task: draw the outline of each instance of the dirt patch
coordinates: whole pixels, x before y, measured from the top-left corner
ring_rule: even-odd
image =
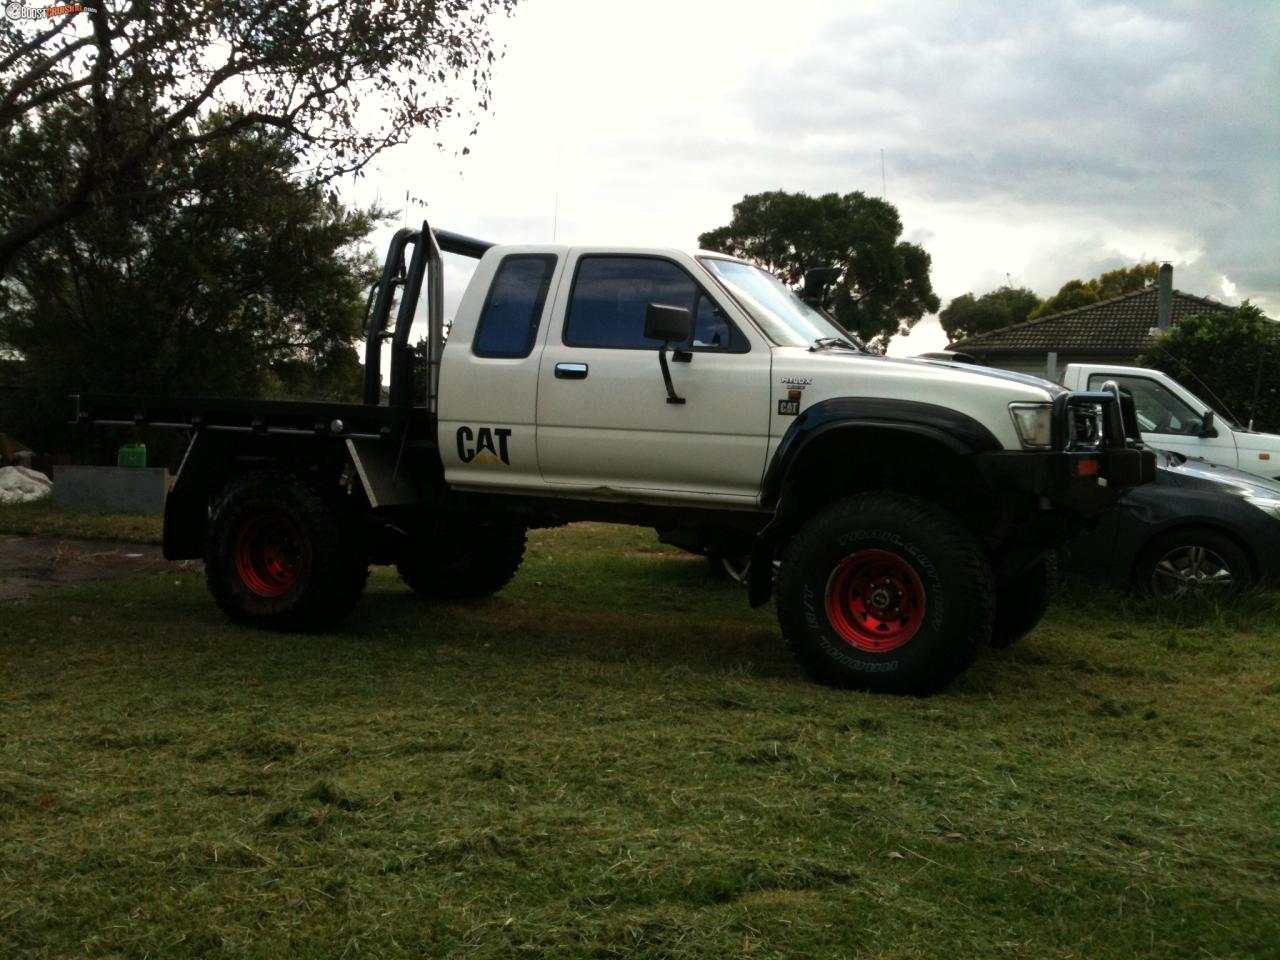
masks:
[[[0,601],[28,598],[43,590],[63,585],[97,580],[116,579],[173,568],[171,564],[163,559],[160,547],[155,545],[0,535]]]

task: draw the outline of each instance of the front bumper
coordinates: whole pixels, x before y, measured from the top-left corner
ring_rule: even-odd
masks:
[[[977,467],[992,489],[1012,495],[1036,495],[1085,519],[1094,516],[1111,506],[1129,488],[1155,480],[1156,457],[1152,452],[1143,448],[1134,418],[1125,415],[1116,396],[1108,392],[1064,394],[1055,400],[1052,449],[989,452],[975,456]],[[1098,434],[1084,443],[1071,437],[1072,415],[1082,410],[1100,411]]]
[[[979,470],[992,489],[1009,493],[1037,495],[1084,517],[1091,517],[1106,509],[1130,488],[1154,479],[1156,458],[1150,451],[1134,447],[1096,452],[1048,451],[1011,451],[980,454],[975,459]]]

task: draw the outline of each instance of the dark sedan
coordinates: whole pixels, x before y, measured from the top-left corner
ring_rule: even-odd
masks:
[[[1155,482],[1131,489],[1100,521],[1096,528],[1074,539],[1063,549],[1064,568],[1077,575],[1112,585],[1124,585],[1155,595],[1177,595],[1200,590],[1228,591],[1260,584],[1275,586],[1280,580],[1280,483],[1175,453],[1159,451]]]

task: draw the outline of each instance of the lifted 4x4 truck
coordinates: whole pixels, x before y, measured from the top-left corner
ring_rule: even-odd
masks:
[[[967,666],[982,643],[1008,644],[1035,626],[1047,603],[1053,548],[1155,468],[1117,391],[1073,393],[1041,379],[941,362],[893,360],[870,354],[766,271],[721,254],[657,249],[492,244],[424,226],[396,234],[372,300],[366,342],[363,404],[83,396],[76,399],[79,422],[187,427],[193,436],[166,505],[163,551],[169,559],[204,558],[210,592],[227,615],[241,624],[291,630],[325,629],[347,615],[362,592],[370,563],[395,564],[409,587],[430,598],[476,597],[499,591],[518,570],[528,529],[585,519],[695,530],[705,541],[752,556],[750,602],[764,604],[776,588],[780,628],[799,661],[815,679],[838,686],[921,695],[939,689]],[[445,342],[442,251],[479,259]],[[429,324],[424,363],[416,370],[408,333],[424,286]],[[389,338],[390,384],[384,403],[380,364]]]

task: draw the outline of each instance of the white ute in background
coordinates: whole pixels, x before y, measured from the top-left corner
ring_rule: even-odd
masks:
[[[1159,370],[1128,366],[1081,364],[1068,364],[1063,373],[1061,384],[1072,391],[1097,391],[1108,381],[1115,381],[1122,390],[1132,395],[1143,436],[1152,446],[1249,472],[1270,479],[1280,479],[1280,435],[1252,431],[1214,413],[1213,408],[1178,382]]]

